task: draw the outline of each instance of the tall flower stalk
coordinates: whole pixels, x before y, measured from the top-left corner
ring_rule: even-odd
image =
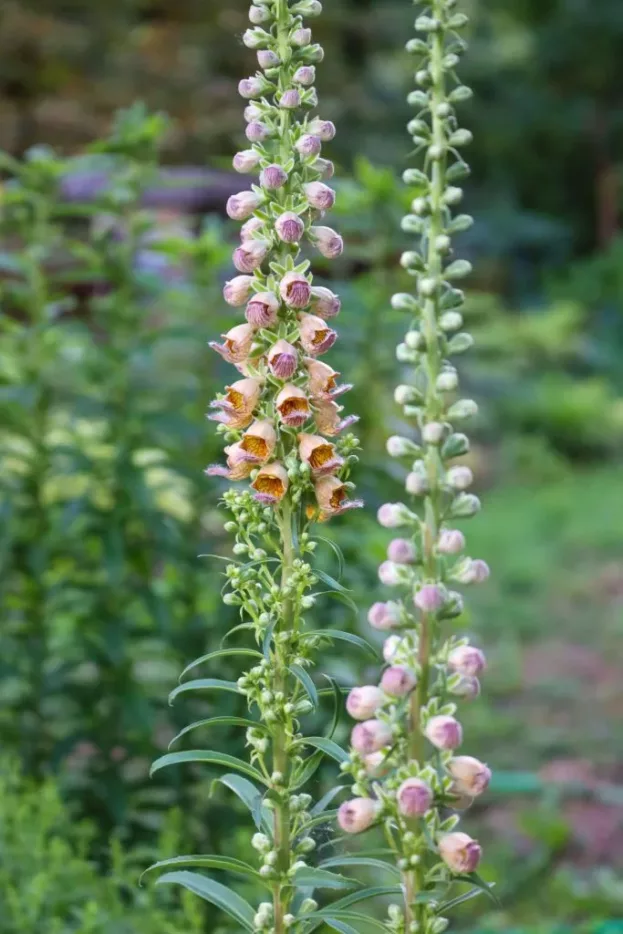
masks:
[[[343,416],[337,398],[350,387],[337,385],[338,374],[321,359],[338,336],[327,322],[340,312],[340,299],[327,288],[313,286],[309,262],[301,256],[301,245],[310,246],[329,259],[341,254],[342,237],[319,221],[334,202],[334,192],[324,181],[333,175],[333,164],[321,157],[322,146],[336,134],[332,123],[310,115],[317,102],[314,65],[324,56],[301,17],[321,12],[318,0],[255,0],[250,10],[251,28],[243,35],[245,45],[257,51],[260,71],[239,83],[240,95],[246,99],[246,136],[251,145],[234,156],[234,168],[241,173],[259,173],[259,183],[230,198],[227,207],[230,218],[244,222],[233,260],[239,274],[225,285],[224,298],[231,307],[245,307],[245,319],[210,346],[238,370],[238,376],[210,406],[225,443],[226,464],[209,467],[206,473],[248,483],[244,488],[231,488],[223,498],[233,517],[225,527],[235,535],[234,555],[239,559],[227,565],[225,604],[239,607],[242,630],[253,630],[258,648],[218,650],[196,661],[183,674],[225,653],[252,656],[255,665],[234,683],[214,679],[183,681],[173,694],[196,690],[234,690],[246,697],[253,720],[221,717],[191,725],[182,734],[216,723],[245,726],[250,762],[201,748],[169,754],[156,761],[154,769],[181,762],[207,762],[235,769],[221,780],[249,806],[258,829],[251,843],[259,854],[260,868],[218,857],[181,857],[182,864],[241,870],[265,885],[271,896],[256,909],[215,881],[186,871],[168,873],[159,881],[180,883],[230,912],[246,929],[279,933],[297,928],[318,906],[300,891],[315,884],[304,857],[315,848],[309,830],[322,820],[332,794],[310,814],[311,797],[299,791],[319,765],[326,737],[303,737],[298,718],[314,709],[319,695],[308,670],[324,635],[305,626],[304,615],[315,603],[313,589],[318,579],[309,561],[315,547],[309,527],[361,504],[350,497],[349,471],[356,442],[352,436],[338,437],[356,418]],[[163,864],[180,866],[180,858]]]
[[[408,99],[418,113],[408,126],[422,165],[405,172],[405,182],[415,190],[411,213],[403,220],[403,229],[417,238],[416,248],[403,254],[401,264],[415,280],[414,293],[395,294],[392,305],[410,315],[409,331],[397,350],[399,363],[409,365],[410,379],[396,388],[395,400],[414,427],[414,439],[395,435],[387,441],[388,454],[409,466],[405,484],[408,502],[384,504],[377,515],[382,527],[401,531],[389,544],[387,558],[379,570],[380,581],[398,591],[396,599],[372,606],[368,619],[374,629],[392,631],[384,644],[385,669],[379,684],[355,688],[348,697],[347,710],[358,722],[352,732],[350,761],[343,767],[353,774],[355,798],[341,805],[338,820],[343,830],[354,834],[380,822],[402,878],[403,901],[389,908],[388,931],[439,934],[448,924],[442,913],[454,903],[450,891],[456,880],[475,883],[469,895],[488,889],[476,873],[481,855],[479,843],[458,829],[458,813],[486,789],[491,775],[487,766],[471,756],[457,753],[463,738],[456,707],[478,696],[486,658],[479,649],[451,632],[451,621],[461,614],[464,600],[455,587],[484,581],[490,573],[485,562],[464,556],[465,538],[454,522],[474,515],[481,508],[477,497],[467,492],[473,480],[470,468],[454,461],[469,450],[468,438],[455,427],[477,413],[474,401],[458,397],[458,378],[452,359],[470,348],[473,339],[462,328],[463,293],[453,283],[470,273],[470,263],[453,257],[453,236],[472,225],[472,217],[455,212],[464,192],[457,184],[470,173],[459,152],[472,136],[458,124],[454,105],[469,98],[472,92],[458,81],[454,70],[466,45],[460,35],[468,17],[456,12],[457,0],[427,0],[416,21],[417,36],[407,46],[419,59],[415,89]]]

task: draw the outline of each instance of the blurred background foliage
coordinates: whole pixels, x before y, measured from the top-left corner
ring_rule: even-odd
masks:
[[[228,554],[215,483],[206,483],[202,470],[220,456],[214,432],[205,424],[206,403],[231,375],[205,346],[234,320],[220,297],[234,233],[221,219],[224,192],[212,191],[215,214],[189,213],[173,188],[158,202],[159,165],[227,170],[243,124],[235,85],[251,64],[239,38],[246,25],[246,4],[145,0],[3,0],[0,9],[0,130],[4,145],[0,199],[0,715],[0,934],[186,934],[227,930],[225,917],[205,916],[197,903],[156,901],[150,887],[136,889],[138,874],[155,857],[182,851],[240,854],[248,841],[247,820],[224,790],[210,787],[216,773],[166,771],[149,781],[149,763],[184,723],[212,712],[212,701],[167,705],[166,698],[185,662],[216,646],[237,617],[220,602],[219,562],[198,555]],[[623,237],[620,233],[623,109],[623,8],[618,0],[471,0],[472,37],[463,77],[477,92],[464,117],[475,135],[466,205],[479,219],[460,247],[475,265],[465,315],[478,343],[463,365],[464,384],[482,408],[470,459],[486,508],[467,528],[471,554],[485,558],[495,570],[491,583],[471,596],[461,625],[487,648],[492,659],[483,697],[467,711],[469,749],[496,767],[493,791],[468,819],[486,846],[485,876],[497,882],[503,909],[461,908],[456,926],[480,932],[619,934],[623,931],[623,693],[620,664],[623,635],[623,524],[620,466],[623,449]],[[330,276],[344,306],[332,362],[354,386],[347,408],[359,413],[363,454],[357,479],[368,509],[325,528],[346,558],[340,577],[361,609],[358,617],[337,602],[318,607],[318,622],[337,622],[366,637],[365,609],[377,596],[376,570],[388,538],[373,520],[377,505],[400,495],[401,479],[384,455],[384,438],[402,428],[391,394],[398,377],[394,349],[404,325],[387,300],[400,285],[397,258],[406,241],[398,226],[408,198],[397,178],[410,157],[404,130],[411,64],[400,49],[412,30],[413,9],[401,0],[332,0],[315,30],[327,53],[318,77],[324,115],[340,124],[332,152],[339,166],[338,218],[349,249]],[[322,667],[348,686],[368,673],[366,658],[333,651]],[[243,743],[238,733],[224,731],[210,742],[229,752]],[[323,547],[318,559],[333,577],[340,573],[333,551]],[[313,790],[321,794],[336,777],[328,764]],[[236,678],[238,671],[224,660],[216,676]],[[192,171],[183,186],[213,184]]]

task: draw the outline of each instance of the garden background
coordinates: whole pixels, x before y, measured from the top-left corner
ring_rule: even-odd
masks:
[[[220,295],[235,233],[222,219],[225,197],[242,185],[229,169],[243,129],[237,81],[253,68],[242,42],[247,4],[212,0],[2,0],[0,7],[0,135],[4,183],[0,193],[0,872],[0,934],[195,934],[226,931],[226,918],[193,901],[178,903],[135,883],[151,860],[184,851],[240,853],[248,837],[245,815],[206,770],[177,770],[148,779],[149,764],[192,714],[209,715],[212,703],[165,703],[185,662],[217,646],[237,619],[219,600],[221,561],[197,555],[229,554],[217,503],[222,488],[202,471],[220,456],[215,432],[205,421],[206,406],[229,373],[205,345],[233,321]],[[462,77],[476,92],[463,121],[474,132],[466,206],[478,221],[461,246],[474,265],[466,316],[478,343],[463,375],[482,412],[470,460],[485,507],[468,529],[470,552],[491,564],[493,579],[473,597],[463,625],[488,649],[490,668],[483,697],[465,715],[471,749],[495,769],[493,788],[468,819],[486,849],[483,876],[496,882],[504,909],[457,912],[456,930],[610,934],[623,931],[623,613],[623,368],[623,238],[619,230],[623,193],[623,5],[617,0],[465,0],[474,25]],[[403,44],[412,34],[414,11],[404,0],[329,0],[315,31],[327,54],[317,74],[322,115],[339,125],[331,153],[338,166],[338,220],[348,246],[330,285],[344,298],[339,341],[331,361],[355,387],[347,406],[361,416],[358,485],[368,508],[328,524],[319,560],[342,598],[318,606],[318,625],[338,624],[369,638],[364,611],[374,599],[386,535],[374,522],[377,505],[398,496],[400,484],[384,454],[385,437],[401,428],[391,394],[397,376],[393,348],[404,326],[388,299],[402,284],[397,260],[406,240],[398,225],[406,203],[398,175],[409,163],[406,96],[412,80]],[[357,683],[370,661],[355,651],[327,653],[323,669],[347,685]],[[231,753],[241,737],[224,729],[210,744]],[[226,658],[217,676],[235,679],[238,670]],[[333,781],[328,763],[317,790]],[[219,706],[235,713],[234,697]]]

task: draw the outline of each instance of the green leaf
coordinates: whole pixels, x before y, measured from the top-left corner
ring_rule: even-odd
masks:
[[[327,733],[327,738],[330,739],[332,738],[338,725],[342,710],[342,695],[338,684],[329,675],[323,675],[330,684],[333,691],[334,706],[332,720]]]
[[[223,637],[221,641],[221,645],[228,639],[236,633],[242,630],[251,630],[255,629],[254,623],[247,623],[249,622],[239,624],[232,629],[227,632]]]
[[[501,902],[493,892],[493,886],[488,883],[476,872],[473,872],[468,874],[457,876],[455,877],[455,881],[464,881],[470,883],[482,892],[487,895],[497,908],[502,908]]]
[[[338,581],[340,580],[343,574],[344,566],[344,556],[339,546],[331,540],[322,536],[315,536],[316,540],[324,543],[328,545],[334,553],[338,562]]]
[[[333,787],[313,806],[310,813],[314,816],[322,814],[327,806],[346,786],[336,785],[338,786]]]
[[[330,909],[332,914],[336,914],[336,909],[346,908],[358,902],[380,896],[388,896],[403,895],[403,890],[399,884],[394,886],[375,886],[364,889],[346,896],[333,903]]]
[[[227,726],[236,726],[266,730],[268,728],[263,724],[258,722],[243,718],[231,716],[222,716],[204,719],[193,722],[184,728],[173,738],[169,744],[169,749],[182,737],[195,729],[205,726]]]
[[[168,766],[189,763],[199,763],[219,765],[234,769],[265,785],[267,783],[261,774],[255,767],[244,761],[230,755],[208,750],[189,750],[166,754],[155,761],[151,766],[150,775]]]
[[[297,745],[304,745],[314,747],[322,751],[339,763],[348,761],[349,757],[347,753],[335,742],[325,737],[305,737],[298,742]]]
[[[325,888],[332,889],[351,888],[357,884],[355,880],[317,868],[307,867],[296,871],[293,881],[298,887]]]
[[[230,649],[222,649],[211,652],[196,659],[187,666],[182,672],[179,679],[181,682],[185,675],[194,668],[215,658],[229,656],[249,656],[257,658],[262,658],[261,653],[257,650],[242,648],[234,648]]]
[[[289,670],[297,679],[301,683],[309,697],[315,709],[319,703],[317,691],[312,679],[305,669],[297,665],[289,665]]]
[[[169,696],[169,704],[171,704],[179,694],[200,690],[221,690],[233,693],[239,693],[236,682],[217,679],[196,679],[191,681],[181,684],[172,691]]]
[[[272,834],[272,825],[270,812],[262,806],[263,797],[261,792],[248,780],[238,775],[228,773],[214,780],[212,787],[218,782],[234,792],[252,814],[256,826],[260,829],[260,825]]]
[[[333,641],[343,641],[357,646],[363,649],[376,659],[378,656],[378,652],[371,644],[361,637],[345,631],[330,629],[316,630],[304,634],[305,638],[313,636],[318,637],[325,637]]]
[[[384,932],[387,930],[385,924],[373,917],[353,912],[338,910],[337,906],[347,899],[341,899],[325,909],[312,913],[309,917],[314,923],[306,930],[308,934],[324,923],[328,923],[328,919],[351,922],[357,926],[358,934],[361,934],[361,926],[369,925],[377,928]],[[398,892],[402,893],[401,888]]]
[[[324,753],[320,750],[307,758],[300,769],[293,778],[293,782],[292,789],[295,790],[306,784],[313,776],[324,760]]]
[[[324,918],[324,922],[326,926],[342,934],[360,934],[360,932],[347,923],[335,918]]]
[[[395,865],[375,858],[358,856],[336,856],[323,861],[320,865],[322,868],[326,868],[335,866],[344,867],[368,867],[379,871],[383,871],[387,872],[398,879],[400,878],[400,872]]]
[[[483,894],[482,889],[474,888],[467,892],[443,903],[436,910],[436,914],[441,914],[454,908],[459,905]]]
[[[338,810],[326,810],[321,814],[316,815],[305,823],[302,827],[300,833],[309,833],[310,830],[317,826],[333,821],[337,818]]]
[[[182,871],[165,874],[158,880],[157,885],[168,884],[178,884],[226,912],[248,931],[253,933],[254,927],[253,921],[255,912],[249,903],[227,887],[197,873]]]
[[[188,855],[170,858],[157,862],[151,866],[141,875],[141,880],[145,874],[154,870],[174,867],[189,866],[219,869],[250,877],[257,881],[263,881],[258,871],[243,861],[229,857],[217,855]]]

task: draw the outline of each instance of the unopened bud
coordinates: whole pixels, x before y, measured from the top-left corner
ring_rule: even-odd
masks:
[[[424,733],[433,746],[441,750],[452,750],[458,747],[462,741],[462,728],[460,724],[454,717],[439,715],[431,718],[426,725]]]
[[[407,695],[415,686],[417,682],[415,676],[407,667],[395,665],[388,668],[383,674],[380,685],[383,691],[387,694],[393,697],[402,697]]]
[[[442,836],[438,841],[439,853],[442,859],[455,874],[462,874],[474,872],[479,864],[482,852],[480,845],[465,833],[459,832],[453,832]]]
[[[346,701],[346,708],[349,714],[353,719],[360,720],[368,720],[383,703],[383,693],[378,687],[370,685],[366,685],[351,690]]]
[[[351,735],[351,744],[356,751],[363,755],[375,752],[390,744],[392,739],[392,732],[390,726],[386,723],[378,719],[371,719],[362,723],[358,723],[353,729]]]
[[[453,649],[448,658],[448,663],[451,670],[473,677],[477,676],[483,672],[486,668],[486,658],[483,652],[475,646],[467,645],[463,645]]]
[[[397,794],[397,801],[399,810],[403,816],[410,818],[422,816],[430,809],[433,801],[433,793],[430,787],[423,781],[417,778],[410,778],[403,782],[399,788]]]
[[[338,813],[338,823],[341,829],[347,833],[359,833],[368,829],[375,821],[379,811],[379,807],[378,803],[369,798],[356,798],[343,803],[340,807]]]

